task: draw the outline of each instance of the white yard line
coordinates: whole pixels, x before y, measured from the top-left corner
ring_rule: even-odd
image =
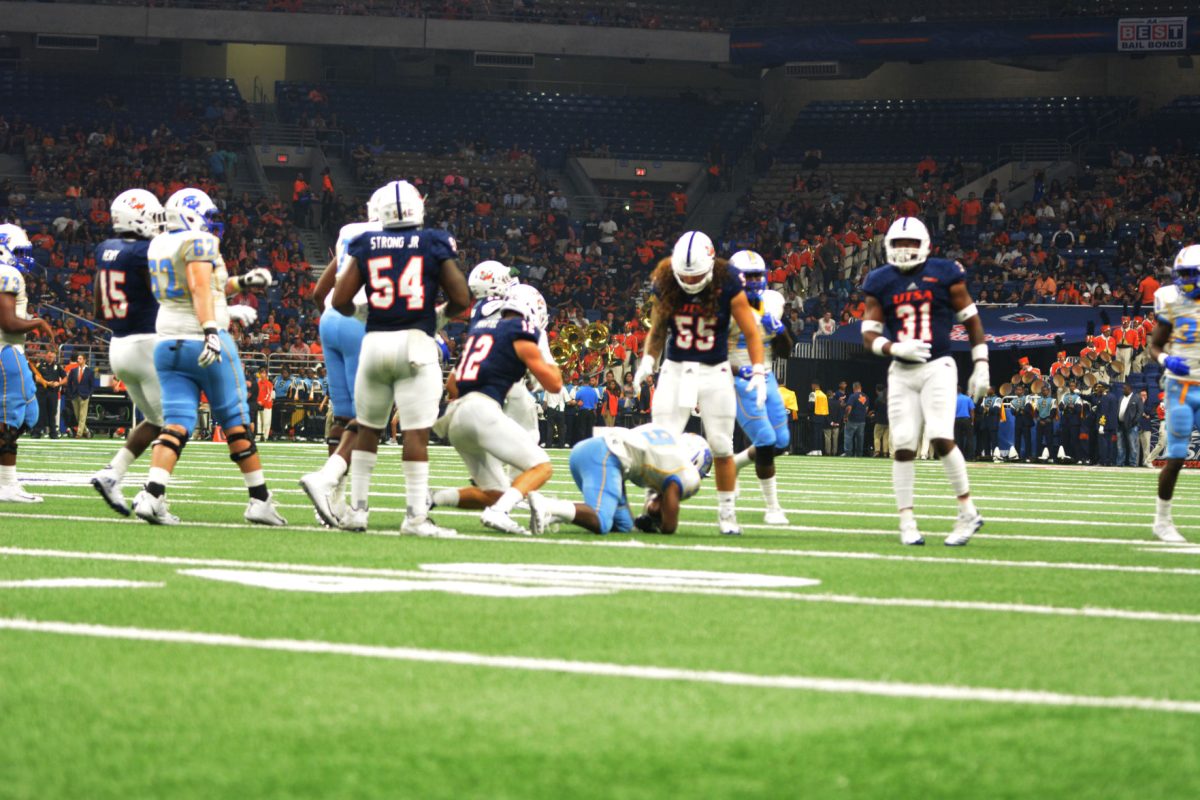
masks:
[[[1094,708],[1200,715],[1200,701],[1176,700],[1149,697],[1076,695],[1044,691],[785,675],[760,675],[745,673],[500,655],[406,647],[395,647],[306,640],[244,637],[239,635],[0,618],[0,630],[117,640],[179,644],[292,653],[336,655],[385,660],[629,679],[662,681],[911,699],[1061,707]]]

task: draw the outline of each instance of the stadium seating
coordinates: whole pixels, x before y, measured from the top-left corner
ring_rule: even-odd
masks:
[[[827,161],[914,162],[927,153],[940,160],[955,156],[967,161],[993,162],[1001,145],[1030,140],[1062,140],[1112,115],[1129,116],[1135,107],[1132,97],[1044,97],[994,99],[817,101],[802,109],[779,153],[782,159],[800,161],[808,148],[821,148]]]
[[[606,145],[614,157],[702,161],[715,142],[731,158],[745,150],[759,117],[758,103],[712,103],[682,98],[581,95],[510,90],[494,91],[458,91],[441,89],[322,87],[329,97],[321,112],[336,113],[341,124],[353,129],[355,143],[369,143],[378,137],[387,150],[431,152],[451,148],[455,141],[487,140],[493,147],[505,148],[515,143],[548,167],[559,167],[568,153],[588,139],[594,145]],[[309,106],[307,99],[311,84],[279,81],[275,95],[285,119],[296,120]]]

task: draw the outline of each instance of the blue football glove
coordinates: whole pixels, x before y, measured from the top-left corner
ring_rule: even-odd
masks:
[[[1188,376],[1190,373],[1190,368],[1183,357],[1173,355],[1169,355],[1163,360],[1162,364],[1167,371],[1178,376]]]
[[[785,330],[783,323],[772,315],[768,313],[763,315],[761,318],[762,325],[765,331],[773,335],[777,335]]]
[[[737,377],[744,380],[749,380],[753,375],[753,367],[748,365],[738,368],[737,373]]]

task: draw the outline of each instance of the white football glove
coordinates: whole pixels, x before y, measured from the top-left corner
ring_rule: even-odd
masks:
[[[928,361],[931,355],[931,345],[927,342],[915,339],[891,343],[890,355],[894,358],[913,363],[924,363]]]
[[[990,385],[990,370],[988,361],[982,360],[974,362],[973,371],[968,381],[968,395],[977,403],[981,401],[985,396]]]
[[[253,325],[257,319],[257,310],[252,306],[241,304],[228,306],[227,310],[231,319],[238,322],[244,326]]]
[[[446,313],[448,302],[445,302],[435,307],[435,330],[439,331],[445,328],[449,320]]]
[[[198,358],[198,362],[199,366],[206,368],[220,361],[222,356],[222,345],[219,336],[218,328],[205,326],[204,333],[203,349]]]
[[[239,291],[252,288],[265,288],[271,286],[273,282],[273,277],[271,273],[268,269],[262,267],[258,267],[242,275],[233,278],[236,287]]]
[[[765,379],[766,375],[766,368],[764,364],[754,364],[752,367],[752,373],[747,385],[747,390],[755,392],[756,407],[761,408],[765,407],[767,391],[766,383]]]
[[[634,386],[640,388],[644,381],[654,373],[655,359],[648,355],[644,355],[641,359],[634,376]]]

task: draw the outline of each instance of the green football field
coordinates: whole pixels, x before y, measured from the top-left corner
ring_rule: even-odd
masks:
[[[241,524],[246,492],[222,445],[189,445],[169,494],[184,525],[159,529],[113,515],[86,482],[117,442],[23,442],[20,471],[45,504],[0,507],[0,798],[545,797],[1200,798],[1200,547],[1159,545],[1151,538],[1154,471],[972,464],[973,489],[987,524],[967,548],[942,547],[956,510],[939,463],[918,463],[917,501],[927,547],[904,548],[897,542],[888,463],[883,460],[791,457],[780,462],[780,483],[791,526],[765,526],[753,473],[742,475],[742,538],[718,536],[712,480],[685,508],[683,529],[674,536],[589,535],[567,530],[539,539],[486,534],[473,512],[438,509],[435,519],[464,533],[455,541],[398,537],[404,499],[399,448],[381,450],[369,535],[321,530],[295,480],[323,460],[317,445],[265,445],[266,473],[291,527],[269,530]],[[1183,475],[1175,517],[1184,535],[1200,542],[1200,475]],[[465,474],[451,450],[434,449],[432,485],[462,485]],[[556,453],[549,493],[574,497],[564,453]],[[130,499],[148,466],[140,461],[127,484]]]

